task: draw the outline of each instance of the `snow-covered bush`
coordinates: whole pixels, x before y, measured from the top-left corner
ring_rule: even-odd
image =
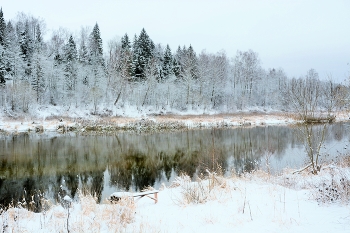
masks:
[[[319,202],[323,203],[339,201],[346,202],[350,201],[350,174],[349,170],[340,169],[335,166],[330,166],[326,169],[329,170],[327,175],[321,177],[321,182],[315,188],[315,199]]]

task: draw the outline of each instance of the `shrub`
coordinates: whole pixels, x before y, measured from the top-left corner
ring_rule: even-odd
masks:
[[[329,176],[322,177],[322,179],[319,185],[315,187],[315,198],[318,202],[325,203],[339,201],[346,202],[350,201],[350,175],[348,170],[340,169],[334,166],[330,166],[326,169],[329,169]]]
[[[212,173],[207,170],[208,176],[202,179],[198,177],[194,183],[188,175],[182,174],[176,178],[171,187],[181,187],[181,193],[182,197],[178,199],[178,203],[184,205],[193,203],[194,204],[198,204],[207,202],[211,199],[215,199],[215,190],[218,188],[226,188],[226,179],[219,176],[215,173]]]

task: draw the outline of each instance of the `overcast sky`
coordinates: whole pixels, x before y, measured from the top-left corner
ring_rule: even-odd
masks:
[[[47,29],[52,30],[61,27],[66,28],[73,32],[78,32],[81,26],[93,26],[97,22],[100,28],[102,38],[105,48],[109,40],[122,36],[127,32],[131,39],[135,33],[139,34],[144,27],[154,43],[169,44],[174,52],[179,45],[192,45],[198,54],[203,50],[214,53],[224,49],[229,57],[234,57],[238,49],[244,51],[250,49],[258,53],[264,68],[282,68],[290,76],[298,77],[305,74],[309,69],[314,68],[323,79],[331,74],[336,81],[343,81],[350,73],[350,1],[344,0],[322,1],[324,0],[291,1],[211,0],[151,0],[126,0],[122,1],[114,0],[62,0],[58,1],[38,0],[1,0],[5,20],[14,19],[20,11],[45,20]],[[48,31],[47,36],[52,32]]]

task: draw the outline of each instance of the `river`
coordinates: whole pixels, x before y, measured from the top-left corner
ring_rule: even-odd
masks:
[[[78,190],[96,195],[99,202],[103,201],[113,192],[122,190],[133,191],[138,191],[148,186],[159,188],[162,183],[169,185],[180,172],[195,177],[205,172],[207,168],[212,171],[222,171],[226,177],[234,173],[239,174],[257,169],[263,169],[273,173],[279,173],[285,168],[299,168],[308,162],[302,138],[296,126],[262,126],[260,127],[224,129],[207,129],[145,134],[128,133],[124,132],[105,135],[81,135],[77,133],[61,134],[45,134],[27,133],[7,135],[0,135],[0,203],[4,206],[24,200],[28,203],[33,199],[35,203],[34,210],[41,210],[40,199],[45,198],[55,202],[67,194],[73,198],[78,198]],[[331,160],[349,152],[348,147],[350,138],[349,131],[350,123],[335,123],[328,126],[325,142],[321,152],[321,160]]]

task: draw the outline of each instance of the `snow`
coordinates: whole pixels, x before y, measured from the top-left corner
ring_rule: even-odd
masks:
[[[2,213],[0,220],[1,226],[7,226],[7,231],[51,232],[66,231],[67,227],[66,223],[68,219],[70,232],[112,232],[116,231],[127,232],[320,232],[350,232],[350,218],[349,195],[347,200],[327,201],[316,201],[314,193],[321,180],[327,180],[337,170],[336,174],[343,174],[348,181],[350,181],[350,169],[336,166],[329,166],[321,170],[320,175],[313,175],[306,173],[293,175],[288,171],[279,176],[272,176],[262,171],[240,177],[222,178],[216,177],[218,183],[211,187],[206,200],[199,203],[188,202],[184,195],[189,188],[199,185],[205,189],[214,184],[212,179],[201,180],[197,182],[188,182],[186,176],[178,177],[171,187],[166,187],[159,192],[157,205],[153,200],[146,198],[139,199],[135,203],[127,199],[128,203],[112,204],[107,202],[97,205],[92,197],[82,196],[79,202],[75,201],[70,209],[66,209],[58,205],[43,213],[32,213],[20,208],[12,208]],[[294,182],[285,182],[290,179]]]
[[[128,108],[126,114],[122,116],[117,116],[103,117],[90,114],[86,112],[65,112],[60,108],[53,107],[39,112],[36,116],[25,117],[18,119],[13,119],[0,116],[0,130],[8,132],[50,132],[59,131],[65,128],[73,127],[81,129],[86,126],[97,125],[121,127],[130,126],[138,122],[147,120],[155,124],[170,124],[175,123],[190,128],[232,127],[245,126],[274,125],[281,125],[292,124],[296,122],[293,118],[280,113],[255,113],[231,114],[203,114],[196,112],[190,112],[181,115],[170,113],[162,115],[158,114],[145,114],[134,109]]]
[[[0,225],[4,232],[60,232],[67,231],[67,220],[69,224],[69,232],[112,232],[116,231],[129,232],[307,232],[350,232],[350,209],[349,205],[350,195],[350,169],[330,165],[323,167],[319,175],[301,174],[292,174],[288,171],[278,176],[273,176],[263,172],[251,174],[246,174],[242,177],[219,178],[220,184],[208,189],[213,183],[211,179],[192,182],[184,177],[178,177],[172,186],[159,191],[157,205],[153,200],[146,198],[139,199],[135,203],[128,199],[123,204],[112,204],[106,200],[103,204],[97,204],[93,197],[81,196],[79,201],[73,200],[71,207],[64,205],[54,205],[40,213],[30,212],[23,208],[10,208],[6,211],[1,211]],[[0,117],[0,129],[7,132],[16,132],[35,131],[41,127],[44,132],[58,131],[70,127],[81,127],[85,124],[108,124],[123,126],[144,120],[160,124],[172,122],[179,122],[190,128],[213,127],[226,127],[294,124],[296,120],[282,113],[256,113],[252,112],[236,114],[199,114],[194,112],[183,115],[168,114],[164,115],[148,115],[128,109],[129,116],[115,117],[98,117],[85,112],[64,113],[61,108],[53,108],[42,111],[35,117],[26,117],[16,120]],[[338,199],[331,201],[324,190],[334,184],[342,194]],[[198,191],[198,187],[205,187],[197,200],[193,202],[188,200],[189,191]],[[339,113],[336,120],[347,120],[348,114]],[[347,182],[344,186],[339,183],[344,177]],[[71,198],[66,196],[62,199],[70,202]]]
[[[64,196],[63,200],[67,201],[68,202],[72,202],[72,198],[71,198],[67,195],[65,196]]]
[[[140,122],[150,123],[154,126],[165,125],[171,125],[182,126],[186,128],[213,128],[236,127],[248,127],[270,125],[285,125],[294,124],[298,122],[292,115],[279,112],[243,112],[227,114],[222,113],[220,114],[213,112],[210,114],[204,114],[197,112],[187,112],[186,114],[168,113],[160,114],[154,113],[146,114],[143,112],[139,112],[135,109],[127,108],[127,114],[120,116],[103,116],[93,115],[84,111],[72,111],[64,112],[60,107],[51,107],[50,109],[39,111],[35,116],[30,116],[14,119],[0,116],[0,131],[11,132],[64,132],[71,128],[77,129],[83,131],[86,126],[100,126],[105,127],[109,126],[119,128],[134,130],[135,127],[138,127]],[[340,112],[336,116],[336,121],[348,121],[348,114]]]

